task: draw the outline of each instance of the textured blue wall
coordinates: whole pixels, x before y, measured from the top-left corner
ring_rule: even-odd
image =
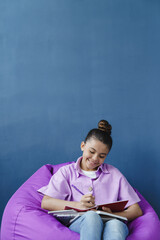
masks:
[[[90,129],[96,127],[98,121],[103,118],[109,120],[113,127],[113,148],[106,161],[116,166],[124,173],[132,185],[137,188],[152,205],[156,211],[160,213],[160,193],[159,189],[160,175],[160,149],[159,145],[160,133],[160,80],[160,1],[138,0],[50,0],[46,1],[38,0],[1,0],[0,5],[0,185],[1,201],[0,208],[1,214],[10,197],[24,181],[40,167],[48,162],[53,164],[75,160],[80,154],[80,143]]]

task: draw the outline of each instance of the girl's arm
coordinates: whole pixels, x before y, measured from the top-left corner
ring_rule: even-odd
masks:
[[[62,210],[64,210],[65,206],[68,206],[81,209],[84,209],[92,207],[95,205],[95,201],[94,197],[90,194],[85,194],[87,195],[83,195],[80,201],[80,202],[73,201],[69,201],[57,199],[44,195],[44,196],[41,203],[41,208],[44,209],[51,211]]]
[[[113,214],[114,214],[125,217],[129,220],[127,221],[131,221],[138,217],[142,216],[143,214],[143,213],[138,203],[136,203],[130,206],[125,210],[121,212],[113,212]],[[106,211],[111,212],[111,210],[104,207],[103,210]]]

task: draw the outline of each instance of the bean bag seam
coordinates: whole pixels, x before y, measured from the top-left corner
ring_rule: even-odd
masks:
[[[14,235],[13,239],[15,240],[15,231],[17,223],[17,218],[18,220],[19,215],[23,208],[25,208],[25,206],[22,206],[17,215],[15,222],[14,229],[13,233]]]

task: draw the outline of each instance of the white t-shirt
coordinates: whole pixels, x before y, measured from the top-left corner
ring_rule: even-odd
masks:
[[[81,170],[84,174],[85,175],[90,178],[92,179],[96,178],[96,172],[94,171],[86,171],[82,169]]]

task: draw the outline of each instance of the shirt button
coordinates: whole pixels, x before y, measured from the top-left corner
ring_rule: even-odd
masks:
[[[94,188],[90,187],[87,189],[91,192],[93,189]]]

